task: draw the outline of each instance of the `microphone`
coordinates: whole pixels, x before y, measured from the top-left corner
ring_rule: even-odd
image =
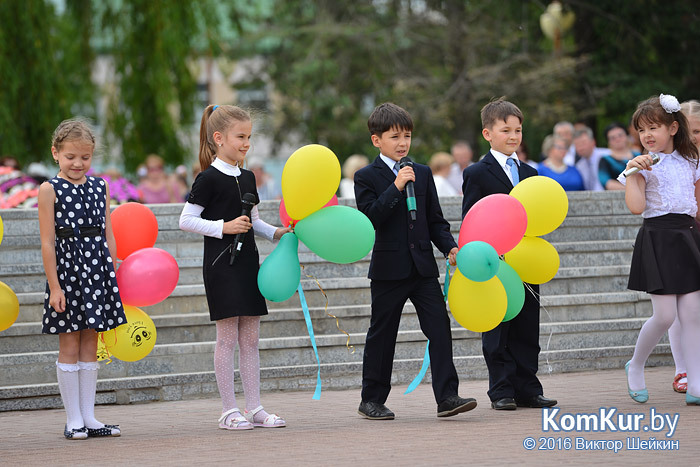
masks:
[[[255,195],[251,193],[245,193],[242,197],[241,201],[242,205],[242,209],[241,216],[247,216],[250,218],[252,209],[255,205],[256,199]],[[231,254],[230,258],[229,265],[232,265],[235,259],[241,251],[246,233],[238,233],[235,237],[232,245]]]
[[[636,167],[633,167],[626,170],[621,174],[627,177],[636,173],[640,171],[640,169]],[[652,157],[652,166],[660,161],[660,157],[658,154],[654,153],[649,153]]]
[[[416,219],[416,211],[417,213],[416,205],[415,190],[413,181],[408,181],[405,186],[406,192],[406,196],[407,206],[412,220],[415,221]],[[399,160],[399,168],[409,167],[413,167],[413,163],[410,158],[406,156]]]

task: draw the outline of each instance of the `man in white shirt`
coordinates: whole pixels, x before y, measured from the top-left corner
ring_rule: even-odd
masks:
[[[451,165],[449,174],[447,180],[459,195],[462,193],[463,172],[465,168],[472,164],[473,158],[473,151],[469,143],[463,140],[458,140],[451,146],[451,154],[455,161]]]
[[[584,182],[584,189],[590,191],[603,191],[604,187],[601,185],[598,173],[598,168],[601,157],[606,154],[606,150],[601,148],[596,147],[596,142],[593,136],[592,130],[587,127],[583,127],[585,128],[575,131],[573,139],[576,157],[577,160],[575,164],[576,169],[580,172]]]

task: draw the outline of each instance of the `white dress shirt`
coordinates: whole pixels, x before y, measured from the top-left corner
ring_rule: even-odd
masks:
[[[514,153],[509,156],[502,153],[491,148],[490,151],[496,160],[504,171],[509,180],[513,183],[512,175],[509,166],[508,168],[506,163],[507,159],[513,159],[519,169],[520,164],[520,160],[518,158],[516,153]]]
[[[223,239],[223,219],[215,220],[209,220],[201,218],[201,214],[206,207],[186,202],[183,209],[179,222],[179,226],[182,230],[216,238]],[[276,227],[266,223],[260,218],[257,206],[254,206],[251,212],[251,220],[255,234],[263,237],[269,240],[273,240]],[[211,165],[221,172],[229,176],[239,177],[241,174],[240,168],[216,158]]]

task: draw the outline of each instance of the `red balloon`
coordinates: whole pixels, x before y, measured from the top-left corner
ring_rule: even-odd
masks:
[[[177,262],[170,253],[158,248],[143,248],[129,255],[121,264],[116,273],[116,277],[122,303],[136,307],[149,306],[160,302],[169,296],[176,287],[179,277],[179,270]]]
[[[527,217],[525,209],[519,200],[507,194],[493,194],[483,198],[473,205],[466,215],[462,223],[458,240],[458,246],[461,247],[471,241],[482,241],[491,245],[500,256],[514,248],[522,239],[527,227]]]
[[[129,202],[117,207],[111,214],[112,229],[115,237],[117,249],[117,255],[118,259],[124,259],[134,252],[140,249],[153,247],[157,239],[158,231],[158,223],[155,215],[149,208],[142,204],[133,202]]]
[[[284,199],[282,199],[280,203],[279,212],[280,219],[282,226],[287,227],[291,225],[294,226],[299,220],[291,219],[286,210]],[[337,195],[334,194],[333,196],[323,207],[338,205],[338,200]]]

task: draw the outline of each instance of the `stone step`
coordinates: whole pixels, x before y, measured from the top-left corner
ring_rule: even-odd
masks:
[[[645,318],[555,323],[543,322],[540,327],[540,345],[543,350],[565,350],[594,347],[633,346]],[[193,368],[213,370],[213,357],[215,341],[176,343],[163,343],[159,340],[152,352],[145,359],[130,363],[114,360],[103,368],[104,377],[144,376],[158,374],[181,373]],[[0,379],[8,385],[19,384],[37,384],[55,382],[55,371],[51,371],[57,358],[57,350],[0,355]],[[261,367],[312,365],[316,362],[308,336],[262,338],[260,342]],[[365,332],[349,334],[349,344],[345,334],[315,335],[321,362],[334,363],[361,361],[364,344]],[[405,359],[423,355],[426,341],[420,330],[403,330],[398,334],[395,358]],[[461,328],[452,328],[454,356],[472,356],[481,354],[481,335]]]
[[[206,371],[111,378],[107,377],[104,370],[108,365],[103,365],[97,387],[97,404],[127,404],[154,401],[167,401],[219,396],[213,371]],[[539,362],[539,377],[545,383],[548,374],[601,369],[621,369],[633,353],[633,346],[602,347],[567,350],[553,350],[541,352]],[[0,387],[0,411],[63,408],[56,383],[40,383]],[[284,367],[261,367],[261,387],[263,391],[292,390],[305,390],[312,396],[316,383],[317,364]],[[359,388],[361,383],[362,362],[343,363],[321,363],[322,390]],[[454,362],[461,380],[488,378],[482,355],[454,357]],[[422,363],[422,358],[396,359],[393,366],[392,385],[406,385],[414,379]],[[666,343],[657,346],[647,362],[648,367],[672,365],[670,348]],[[242,393],[240,375],[235,374],[236,392]],[[421,384],[430,384],[431,376],[429,371]]]

